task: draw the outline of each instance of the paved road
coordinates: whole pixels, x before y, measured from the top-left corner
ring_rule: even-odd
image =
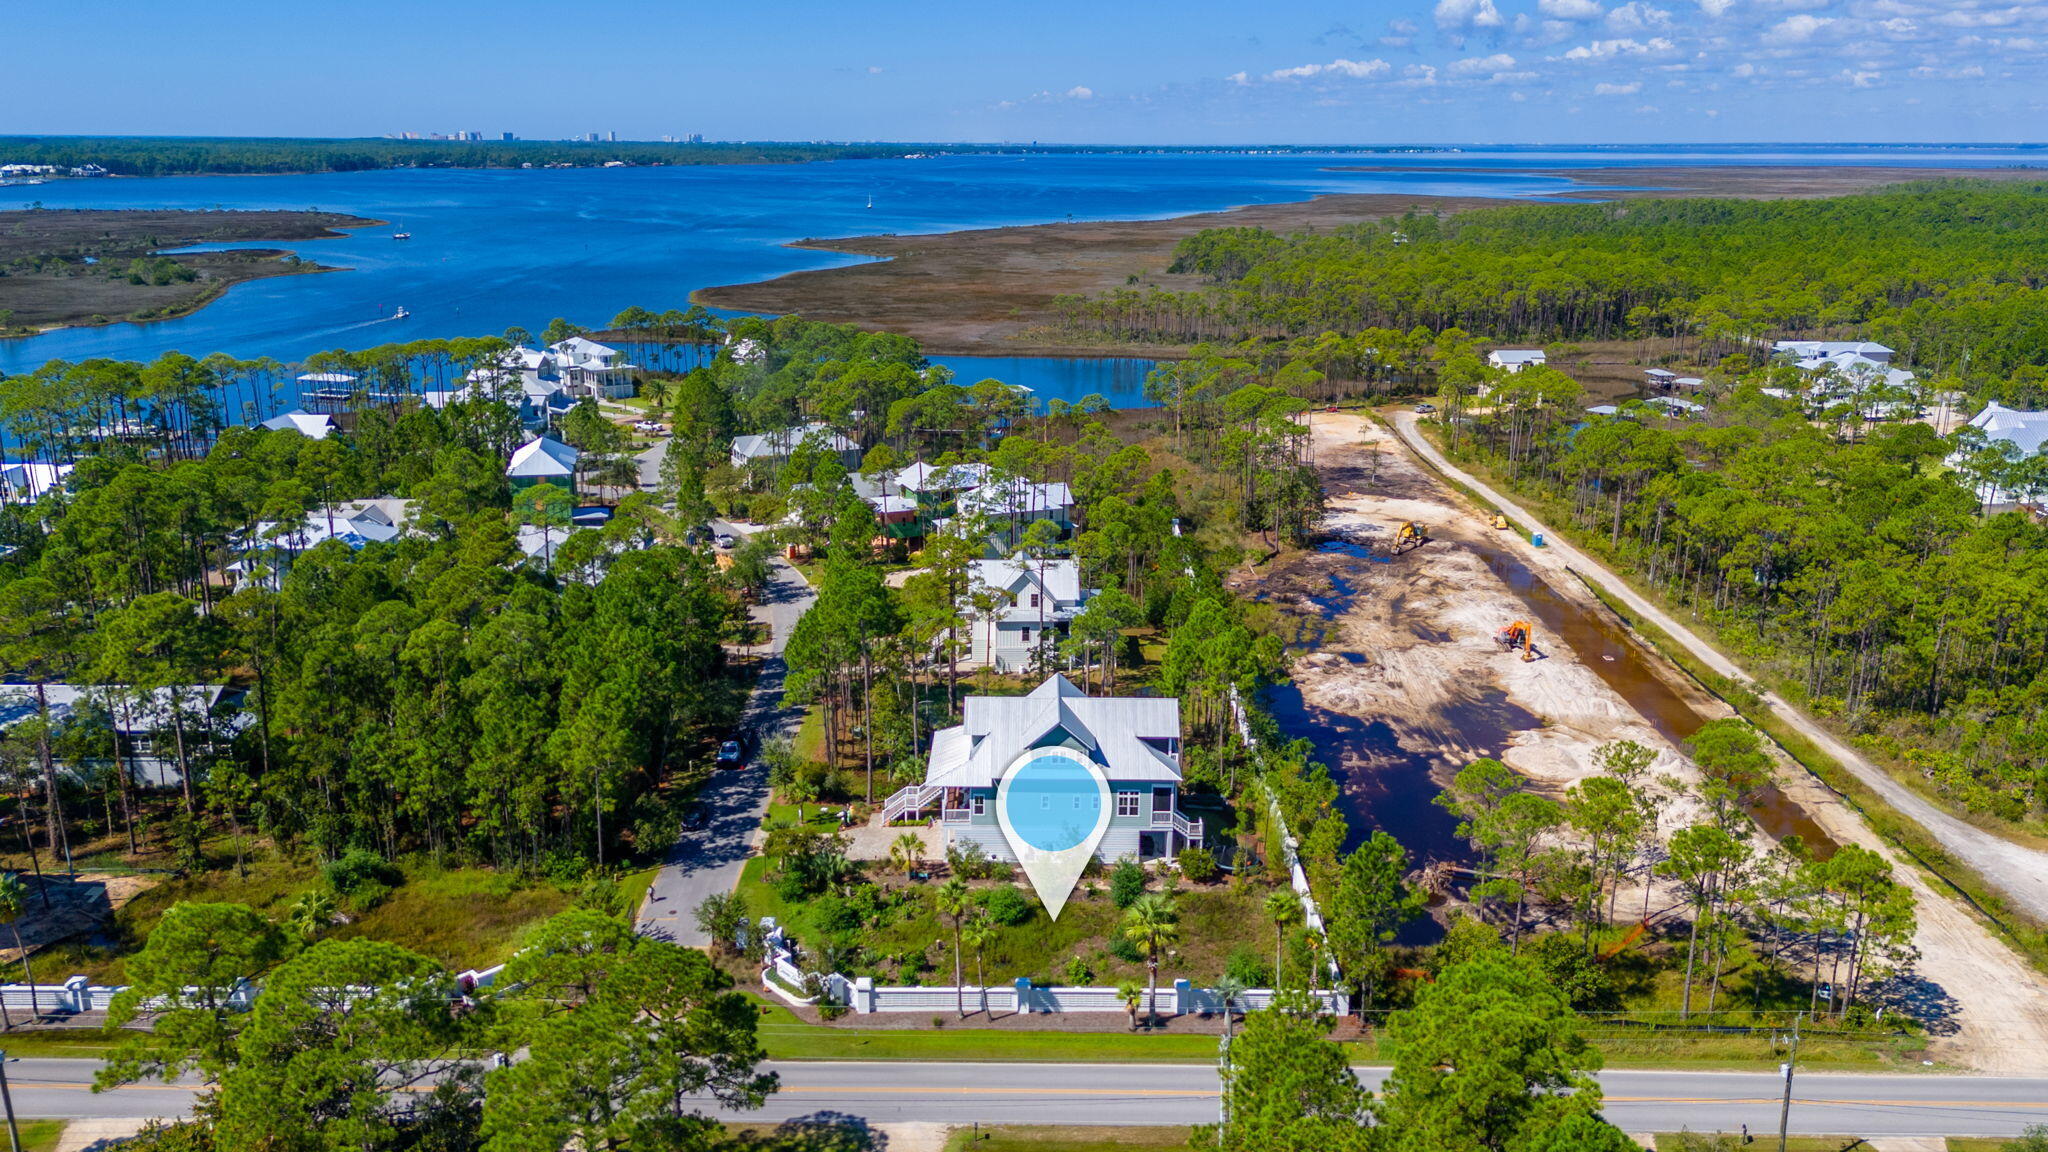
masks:
[[[1945,849],[2038,918],[2048,919],[2048,853],[2018,844],[1960,820],[1885,772],[1775,693],[1765,692],[1761,697],[1770,710],[1836,760],[1893,807],[1927,830]],[[1391,421],[1404,443],[1434,466],[1474,491],[1531,531],[1545,534],[1547,551],[1647,619],[1721,675],[1746,683],[1754,678],[1672,616],[1646,599],[1601,563],[1565,542],[1523,508],[1448,461],[1417,429],[1418,416],[1406,410],[1393,412]]]
[[[706,828],[684,832],[667,856],[639,912],[636,922],[641,933],[662,933],[687,946],[703,946],[710,942],[694,923],[694,909],[706,896],[734,890],[746,860],[752,855],[769,799],[765,768],[756,759],[741,770],[718,772],[699,794],[710,813]],[[773,559],[771,584],[752,614],[770,628],[768,652],[747,707],[745,725],[763,740],[792,735],[801,719],[801,710],[782,707],[782,691],[786,670],[780,655],[796,622],[815,600],[815,593],[796,569],[778,557]],[[719,533],[743,534],[747,527],[714,520],[711,526]]]
[[[1216,1075],[1207,1065],[1122,1065],[825,1062],[770,1064],[782,1079],[782,1090],[753,1118],[772,1122],[827,1113],[874,1122],[1126,1124],[1188,1124],[1210,1122],[1216,1115]],[[1792,1132],[1886,1137],[1951,1135],[2008,1136],[2048,1121],[2048,1080],[1932,1075],[1800,1075],[1795,1081]],[[1617,1071],[1601,1075],[1609,1119],[1630,1133],[1678,1129],[1775,1132],[1781,1081],[1773,1074]],[[88,1090],[96,1061],[29,1058],[7,1065],[16,1107],[23,1116],[80,1118],[182,1115],[192,1101],[189,1087],[144,1084],[94,1096]],[[1376,1087],[1385,1070],[1361,1067],[1361,1079]]]

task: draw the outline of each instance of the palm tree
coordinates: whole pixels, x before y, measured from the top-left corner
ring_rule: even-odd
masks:
[[[986,949],[996,938],[997,926],[985,909],[977,909],[971,920],[967,923],[963,936],[965,944],[975,952],[977,967],[977,983],[980,1000],[979,1011],[986,1016],[988,1012],[988,1002],[984,963]]]
[[[336,903],[332,894],[323,889],[312,889],[298,897],[290,906],[286,923],[308,941],[312,940],[322,931],[331,926],[336,909]]]
[[[11,929],[15,945],[23,965],[25,981],[30,989],[32,1012],[36,1018],[40,1016],[39,1002],[30,964],[29,954],[20,937],[18,923],[26,908],[28,896],[26,887],[17,873],[0,873],[0,922],[6,922]],[[11,1017],[5,1020],[5,1027],[11,1031]],[[4,997],[0,997],[0,1011],[4,1011]]]
[[[43,1013],[43,1006],[35,993],[35,972],[29,968],[29,949],[20,946],[20,916],[29,906],[29,886],[20,879],[20,873],[0,873],[0,919],[14,934],[14,951],[20,952],[20,975],[29,986],[29,1010],[40,1018]],[[5,1026],[12,1030],[15,1021],[8,1021]],[[4,996],[0,996],[0,1004],[4,1004]]]
[[[1246,984],[1238,979],[1226,976],[1216,984],[1214,989],[1221,1002],[1225,1038],[1226,1042],[1233,1036],[1234,1012],[1234,1003],[1247,989]]]
[[[1145,893],[1126,909],[1123,927],[1123,934],[1134,943],[1141,955],[1145,957],[1150,975],[1150,1016],[1157,1018],[1157,977],[1160,957],[1166,948],[1177,941],[1179,933],[1177,908],[1170,896],[1163,893]]]
[[[963,878],[955,876],[948,879],[935,893],[935,906],[938,912],[951,921],[954,939],[956,1006],[961,1017],[965,1017],[962,963],[962,925],[973,904],[971,892]]]
[[[889,851],[890,862],[907,876],[921,861],[924,843],[921,837],[916,833],[907,831],[899,835],[891,844]]]
[[[1279,889],[1269,895],[1264,904],[1264,912],[1275,925],[1276,941],[1274,984],[1276,989],[1282,985],[1281,977],[1285,935],[1287,929],[1300,922],[1303,911],[1300,896],[1291,889]]]
[[[1117,986],[1117,996],[1125,1006],[1130,1016],[1130,1028],[1135,1031],[1137,1025],[1137,1013],[1144,996],[1144,989],[1134,981],[1124,981]]]

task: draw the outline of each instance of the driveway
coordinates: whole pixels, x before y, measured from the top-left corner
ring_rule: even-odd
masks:
[[[716,772],[698,795],[710,812],[706,828],[684,832],[669,852],[638,913],[637,928],[642,934],[659,935],[689,946],[707,946],[710,940],[694,924],[694,910],[707,896],[734,891],[745,863],[758,846],[769,797],[765,768],[757,756],[741,769]],[[815,600],[815,593],[794,566],[775,556],[769,588],[751,613],[755,620],[767,623],[771,635],[757,681],[747,705],[743,725],[755,733],[761,742],[794,735],[803,710],[783,707],[782,698],[786,670],[781,654],[797,621]],[[712,527],[720,534],[749,535],[758,527],[713,520]]]

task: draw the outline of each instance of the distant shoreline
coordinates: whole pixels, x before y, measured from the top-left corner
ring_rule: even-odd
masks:
[[[0,339],[22,339],[70,328],[102,327],[120,323],[150,323],[189,316],[221,298],[234,285],[256,279],[346,270],[295,258],[292,248],[250,248],[167,254],[168,250],[200,245],[341,238],[347,230],[387,226],[387,221],[333,212],[43,208],[0,212],[0,265],[16,264],[0,281],[0,314],[11,322],[0,328]],[[164,271],[163,282],[131,283],[124,272],[140,260]]]
[[[910,335],[938,355],[1179,358],[1186,346],[1067,341],[1053,327],[1056,296],[1094,294],[1121,288],[1187,290],[1205,281],[1166,272],[1179,240],[1210,227],[1256,226],[1280,231],[1333,227],[1385,218],[1411,210],[1456,212],[1526,201],[1527,197],[1452,197],[1397,193],[1328,193],[1297,202],[1247,205],[1162,219],[1048,223],[920,235],[874,235],[794,241],[791,247],[881,258],[878,262],[795,272],[760,281],[700,288],[691,294],[691,302],[743,312],[789,314]],[[1958,169],[1867,166],[1633,166],[1608,168],[1433,168],[1429,171],[1557,175],[1572,182],[1559,192],[1592,191],[1601,199],[1668,197],[1798,198],[1840,195],[1914,180],[2048,178],[2042,169]],[[1329,171],[1416,171],[1405,166],[1333,167]]]

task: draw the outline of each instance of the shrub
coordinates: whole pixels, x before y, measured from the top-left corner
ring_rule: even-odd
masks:
[[[991,918],[998,923],[1006,925],[1018,925],[1029,921],[1033,915],[1032,903],[1019,888],[1006,886],[988,890],[983,900],[983,904]]]
[[[1120,909],[1128,908],[1143,894],[1146,882],[1146,873],[1142,866],[1133,858],[1127,856],[1118,860],[1111,871],[1110,891],[1113,903]]]
[[[1182,875],[1191,882],[1207,884],[1213,881],[1220,875],[1220,869],[1212,852],[1206,848],[1191,847],[1182,850],[1178,855],[1177,860]]]
[[[857,931],[862,925],[861,910],[851,902],[832,895],[824,895],[811,902],[811,921],[814,927],[824,933],[835,936],[844,935]]]
[[[976,880],[988,878],[993,862],[979,843],[965,842],[947,846],[946,858],[949,871],[963,879]]]
[[[1225,976],[1249,988],[1271,988],[1273,981],[1272,968],[1261,951],[1246,945],[1240,945],[1227,957]]]
[[[1069,959],[1062,971],[1062,979],[1068,986],[1088,986],[1092,984],[1095,977],[1094,971],[1078,953]]]
[[[1142,963],[1144,958],[1136,942],[1119,931],[1111,936],[1107,948],[1108,954],[1123,962],[1133,964]]]
[[[360,848],[349,851],[323,867],[324,878],[331,889],[359,910],[372,908],[403,881],[403,874],[396,866],[375,853]]]

